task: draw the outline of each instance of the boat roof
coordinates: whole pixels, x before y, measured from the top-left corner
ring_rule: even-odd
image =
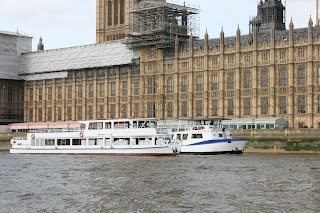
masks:
[[[14,123],[9,125],[8,128],[12,130],[23,129],[66,129],[71,128],[69,129],[81,128],[85,128],[85,124],[78,122],[70,121],[72,122],[47,122],[29,123]]]
[[[122,118],[120,119],[104,119],[90,120],[86,120],[80,121],[78,122],[84,123],[101,122],[113,121],[117,122],[134,121],[157,121],[160,119],[154,118],[129,118],[131,119],[127,118]]]
[[[231,119],[220,117],[214,117],[210,118],[192,118],[180,119],[178,120],[187,121],[209,121],[224,120],[229,120]]]

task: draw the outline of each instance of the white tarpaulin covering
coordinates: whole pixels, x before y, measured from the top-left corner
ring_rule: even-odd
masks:
[[[120,65],[131,64],[133,59],[139,58],[139,51],[128,49],[126,45],[119,42],[105,42],[107,43],[102,43],[90,45],[51,50],[26,53],[22,55],[22,62],[21,69],[22,73],[27,74],[23,76],[24,79],[31,80],[30,74],[34,76],[35,79],[47,79],[44,77],[52,78],[56,75],[60,75],[58,71],[63,71],[102,67],[107,67]],[[48,76],[42,75],[38,75],[45,73],[52,73]]]

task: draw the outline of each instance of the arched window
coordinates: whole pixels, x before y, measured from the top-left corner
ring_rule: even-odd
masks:
[[[120,3],[120,24],[123,24],[124,23],[125,15],[125,4],[124,0],[121,0]]]
[[[118,16],[119,12],[119,1],[117,0],[115,1],[114,2],[114,25],[117,25],[118,24],[118,20],[119,14]]]
[[[108,26],[111,26],[112,24],[112,2],[110,1],[108,1],[108,7],[107,5],[108,9]]]
[[[298,86],[304,86],[306,83],[306,75],[304,66],[300,66],[298,69]]]

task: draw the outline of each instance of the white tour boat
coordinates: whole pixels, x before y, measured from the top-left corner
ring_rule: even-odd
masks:
[[[232,138],[231,130],[221,126],[221,118],[209,118],[207,119],[200,119],[180,120],[178,125],[176,128],[172,128],[172,134],[173,140],[182,143],[181,154],[201,154],[205,155],[218,154],[241,154],[244,150],[247,143],[247,139],[236,138]]]
[[[106,155],[129,156],[175,156],[180,152],[181,144],[172,142],[170,131],[169,129],[161,128],[156,127],[158,120],[154,118],[141,118],[139,119],[122,119],[100,120],[91,121],[67,122],[63,123],[27,124],[28,132],[26,138],[15,138],[11,139],[12,148],[10,149],[10,153],[21,154],[65,154],[88,155]],[[23,129],[27,127],[19,127]],[[35,128],[36,124],[39,127]]]

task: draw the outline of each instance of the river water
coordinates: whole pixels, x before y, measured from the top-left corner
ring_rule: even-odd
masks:
[[[21,155],[14,155],[0,152],[0,212],[98,212],[107,212],[124,213],[128,212],[143,213],[161,212],[165,213],[178,212],[194,212],[199,213],[210,212],[311,212],[320,212],[320,155],[243,154],[238,156],[228,155],[206,156],[150,157],[105,157]]]

